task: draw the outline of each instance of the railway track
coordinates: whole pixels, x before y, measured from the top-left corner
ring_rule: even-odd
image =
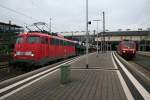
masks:
[[[9,68],[9,60],[11,59],[12,55],[1,54],[0,57],[0,70],[7,69]]]
[[[5,80],[9,79],[22,74],[24,73],[26,73],[18,68],[14,68],[11,66],[10,66],[8,62],[0,62],[0,82],[4,81]]]
[[[9,63],[7,62],[0,62],[0,70],[3,69],[7,69],[9,67]]]
[[[14,67],[8,66],[8,63],[2,63],[4,64],[1,63],[2,66],[0,66],[0,82],[7,80],[11,78],[13,78],[24,74],[28,73],[32,72],[31,73],[35,71],[36,73],[36,70],[44,70],[49,68],[53,68],[52,67],[57,65],[68,61],[76,58],[77,57],[73,57],[71,58],[65,59],[53,62],[52,62],[49,64],[45,66],[38,68],[37,68],[30,70],[26,71],[28,70],[23,70],[21,67],[20,69],[18,65],[18,67],[12,66]]]
[[[0,100],[5,98],[12,94],[13,93],[19,91],[27,86],[28,86],[33,83],[53,73],[57,71],[59,71],[59,70],[61,66],[66,64],[70,64],[74,62],[79,60],[82,57],[86,57],[84,56],[79,56],[81,57],[76,57],[65,60],[51,65],[41,68],[31,72],[27,73],[24,74],[13,78],[8,80],[6,80],[2,82],[0,82]]]
[[[136,61],[131,61],[134,63],[138,65],[148,71],[150,71],[150,68],[144,66],[143,64],[135,62]]]
[[[150,56],[140,55],[142,54],[138,54],[137,53],[136,58],[133,59],[133,62],[137,64],[147,70],[150,71]]]

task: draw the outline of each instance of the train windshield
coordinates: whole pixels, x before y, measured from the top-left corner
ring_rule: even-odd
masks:
[[[23,37],[18,37],[16,41],[17,44],[23,43]]]
[[[36,36],[31,36],[27,38],[27,43],[33,44],[34,43],[40,43],[40,37]]]
[[[124,43],[127,47],[134,48],[135,46],[134,42],[129,41],[125,41]]]

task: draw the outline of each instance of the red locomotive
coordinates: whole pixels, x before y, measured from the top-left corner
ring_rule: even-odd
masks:
[[[120,42],[117,49],[117,53],[123,57],[127,58],[128,59],[134,58],[136,53],[136,43],[133,41],[123,41],[121,42]]]
[[[14,60],[13,62],[18,64],[19,63],[25,63],[25,65],[37,65],[37,66],[46,64],[47,63],[54,60],[68,57],[73,56],[75,56],[76,52],[75,51],[75,41],[69,40],[62,37],[45,34],[44,34],[41,32],[27,32],[29,33],[24,33],[19,35],[18,37],[15,45],[14,52],[13,56]]]

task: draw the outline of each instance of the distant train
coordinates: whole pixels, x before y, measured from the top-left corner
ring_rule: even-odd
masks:
[[[28,66],[32,65],[39,66],[43,65],[49,62],[57,59],[66,58],[71,56],[75,56],[76,54],[75,47],[76,41],[69,40],[65,38],[58,36],[56,36],[45,34],[38,32],[27,32],[29,33],[24,33],[19,35],[16,41],[16,42],[13,55],[13,63],[16,64],[23,64]]]
[[[120,42],[117,48],[117,53],[123,57],[124,57],[128,59],[130,59],[134,58],[136,54],[136,50],[137,46],[135,42],[133,41],[124,41]]]

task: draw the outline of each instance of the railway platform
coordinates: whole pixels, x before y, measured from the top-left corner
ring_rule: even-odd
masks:
[[[7,94],[4,98],[4,100],[132,100],[134,99],[130,92],[121,75],[118,68],[115,63],[115,62],[112,57],[112,53],[110,52],[106,52],[108,53],[102,53],[98,54],[94,53],[88,55],[89,64],[89,68],[87,70],[86,67],[86,57],[84,56],[81,57],[77,60],[71,63],[71,82],[67,84],[61,84],[60,81],[60,69],[54,71],[49,73],[41,78],[35,81],[33,81],[29,84],[26,84],[12,92]]]
[[[149,51],[146,52],[142,51],[138,51],[138,54],[150,57],[150,51],[148,52]]]

